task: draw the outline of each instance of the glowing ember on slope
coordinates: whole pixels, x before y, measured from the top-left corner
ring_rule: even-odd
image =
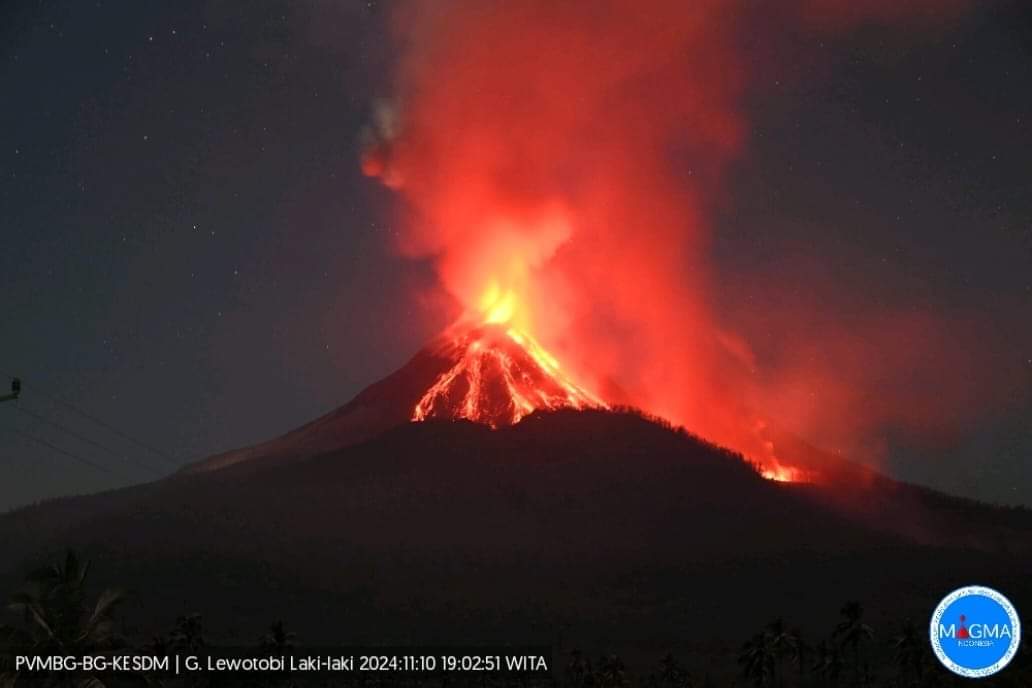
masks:
[[[767,437],[768,425],[763,419],[757,419],[753,428],[753,432],[760,441],[762,448],[761,456],[750,454],[746,456],[761,476],[766,479],[777,482],[802,483],[814,482],[817,477],[814,473],[794,466],[787,465],[776,455],[774,442]]]
[[[803,471],[789,466],[785,466],[775,461],[769,462],[766,465],[759,468],[760,475],[766,479],[778,482],[809,482]]]

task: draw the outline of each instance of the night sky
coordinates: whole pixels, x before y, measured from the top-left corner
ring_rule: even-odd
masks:
[[[434,278],[430,265],[400,258],[392,248],[395,197],[357,169],[358,139],[374,98],[385,94],[392,59],[384,8],[375,3],[300,2],[204,3],[39,1],[4,4],[0,12],[0,215],[2,221],[0,375],[23,378],[22,400],[0,404],[0,508],[148,480],[205,455],[273,437],[347,401],[358,391],[396,368],[447,323],[431,294]],[[805,295],[807,271],[776,271],[772,266],[818,263],[875,301],[901,295],[934,308],[976,310],[1009,346],[1000,354],[1018,379],[1011,404],[929,450],[885,428],[890,473],[966,496],[1032,506],[1032,152],[1032,12],[1013,1],[972,12],[954,30],[911,36],[903,29],[866,29],[804,46],[805,68],[786,56],[757,77],[767,84],[750,97],[749,155],[735,165],[714,233],[713,255],[723,275],[766,275]]]

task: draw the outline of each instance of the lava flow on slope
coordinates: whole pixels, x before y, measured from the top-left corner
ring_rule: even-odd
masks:
[[[609,404],[579,385],[560,369],[560,363],[528,332],[526,310],[514,290],[502,290],[493,282],[484,293],[476,310],[472,310],[443,334],[436,343],[426,350],[430,357],[443,363],[432,384],[421,395],[411,411],[410,420],[417,422],[429,419],[464,419],[497,428],[518,423],[524,417],[538,410],[576,409],[609,409]],[[746,460],[765,478],[779,482],[812,482],[816,476],[810,471],[783,463],[775,453],[773,440],[762,436],[767,424],[760,422],[755,429],[762,449],[746,454]]]
[[[453,365],[440,375],[414,407],[412,421],[421,421],[430,418],[462,418],[489,425],[494,428],[515,423],[535,410],[604,408],[608,405],[576,384],[561,372],[559,363],[528,334],[506,324],[490,321],[478,327],[464,329],[456,328],[444,337],[437,354],[453,361]]]

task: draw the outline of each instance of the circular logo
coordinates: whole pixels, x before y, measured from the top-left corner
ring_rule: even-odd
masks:
[[[956,590],[943,598],[933,613],[930,624],[931,645],[937,657],[947,669],[963,677],[977,678],[990,676],[1000,671],[1013,659],[1020,645],[1020,621],[1014,607],[1006,597],[991,588],[980,586],[969,586]]]

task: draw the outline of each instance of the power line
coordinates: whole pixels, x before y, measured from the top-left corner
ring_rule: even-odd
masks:
[[[84,457],[67,451],[40,438],[16,428],[11,431],[21,436],[75,460],[90,466],[96,469],[110,474],[111,470]]]
[[[182,464],[172,456],[161,450],[131,436],[100,419],[88,413],[68,402],[48,394],[43,394],[63,405],[87,419],[91,421],[139,447],[151,452],[175,467],[179,467]]]
[[[125,440],[130,442],[143,449],[147,450],[171,465],[178,468],[182,463],[166,452],[131,436],[103,420],[91,414],[71,403],[55,396],[37,387],[39,393],[57,403],[62,405],[90,421],[104,428]],[[36,383],[31,383],[27,390],[30,394]]]
[[[108,453],[119,459],[133,463],[157,475],[162,475],[159,469],[152,465],[135,460],[128,456],[120,454],[114,450],[79,433],[66,427],[59,423],[26,408],[19,403],[15,407],[18,411],[59,430],[68,435]]]

